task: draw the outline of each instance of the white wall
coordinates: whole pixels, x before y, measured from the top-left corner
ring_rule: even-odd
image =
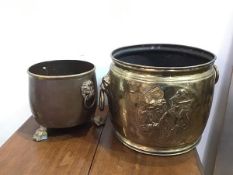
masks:
[[[173,43],[189,45],[199,47],[210,51],[214,53],[218,56],[217,64],[220,70],[221,79],[216,87],[216,93],[213,107],[217,108],[217,98],[222,91],[223,78],[223,69],[227,67],[229,57],[228,54],[232,37],[232,20],[233,10],[230,1],[222,0],[192,0],[188,1],[182,0],[178,1],[134,0],[88,0],[82,1],[70,0],[0,0],[0,54],[1,64],[0,73],[1,77],[0,96],[0,145],[30,116],[30,111],[28,103],[28,98],[27,67],[34,63],[46,60],[57,59],[84,59],[92,62],[96,65],[98,81],[108,71],[111,60],[109,54],[114,49],[126,45],[146,43]],[[214,118],[214,111],[213,109],[204,135],[198,149],[202,162],[206,160],[204,152],[208,149],[208,138]]]

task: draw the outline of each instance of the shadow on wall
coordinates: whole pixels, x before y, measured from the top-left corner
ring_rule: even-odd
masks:
[[[202,161],[203,164],[205,175],[212,175],[214,170],[215,163],[217,151],[218,146],[222,130],[225,117],[225,113],[227,105],[229,91],[233,66],[233,32],[232,32],[227,35],[228,38],[230,37],[231,41],[228,39],[225,39],[229,41],[230,45],[226,48],[226,45],[223,45],[223,48],[219,51],[223,54],[218,55],[217,64],[219,68],[220,72],[220,78],[217,86],[218,90],[216,94],[215,95],[215,102],[212,106],[212,115],[213,119],[209,132],[209,134],[206,146],[204,153],[203,162]],[[233,26],[230,27],[233,28]]]

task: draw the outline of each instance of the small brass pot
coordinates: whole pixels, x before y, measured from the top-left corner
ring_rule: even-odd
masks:
[[[99,101],[101,110],[103,110],[104,104],[104,94],[107,94],[111,115],[111,120],[115,130],[116,135],[121,142],[130,148],[142,153],[165,156],[170,155],[175,155],[187,152],[195,147],[199,141],[206,125],[210,110],[214,91],[214,85],[218,80],[218,71],[214,65],[215,56],[211,53],[201,49],[180,45],[158,44],[150,44],[146,45],[140,45],[125,47],[113,51],[112,56],[113,63],[107,76],[104,77],[101,86]]]
[[[36,121],[42,126],[46,128],[62,128],[71,127],[82,124],[91,120],[91,118],[95,113],[97,97],[97,89],[95,71],[95,66],[91,63],[83,61],[73,60],[57,60],[51,61],[43,62],[33,65],[28,69],[29,77],[29,93],[31,110]]]

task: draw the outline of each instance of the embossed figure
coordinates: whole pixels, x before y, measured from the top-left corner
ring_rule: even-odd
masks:
[[[138,118],[140,127],[141,125],[141,130],[145,132],[151,132],[155,131],[160,133],[158,138],[166,138],[171,136],[176,133],[177,129],[181,129],[185,130],[189,126],[190,122],[190,116],[193,99],[192,93],[187,90],[183,88],[178,89],[173,96],[166,101],[164,97],[164,92],[158,87],[154,87],[149,90],[143,95],[141,104],[143,104],[139,107],[138,114]]]
[[[139,107],[139,112],[138,110],[139,118],[140,122],[143,122],[140,124],[145,131],[147,131],[154,128],[155,127],[159,127],[161,120],[166,114],[167,109],[167,105],[166,102],[164,98],[164,92],[158,87],[156,87],[151,89],[144,94],[144,104]]]
[[[193,100],[194,99],[190,98],[190,93],[185,89],[180,89],[176,91],[175,95],[170,98],[169,101],[171,107],[168,111],[169,114],[174,117],[175,121],[174,125],[172,129],[173,130],[176,128],[181,128],[186,129],[189,124],[190,120],[189,116],[191,111],[191,107]]]

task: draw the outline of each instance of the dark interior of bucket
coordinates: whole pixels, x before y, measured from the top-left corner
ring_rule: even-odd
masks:
[[[58,76],[71,75],[83,73],[92,70],[94,67],[94,65],[88,62],[75,60],[57,60],[55,61],[51,61],[39,63],[34,65],[29,68],[29,72],[34,73],[32,74],[51,76]]]
[[[143,47],[138,47],[138,51],[136,47],[129,48],[125,48],[116,50],[113,54],[114,58],[121,61],[132,64],[147,66],[160,67],[182,67],[195,66],[207,63],[214,59],[214,56],[210,53],[199,50],[183,48],[178,48],[174,49],[172,47],[170,51],[169,48],[155,47],[152,48],[148,46],[149,47],[141,48]]]

